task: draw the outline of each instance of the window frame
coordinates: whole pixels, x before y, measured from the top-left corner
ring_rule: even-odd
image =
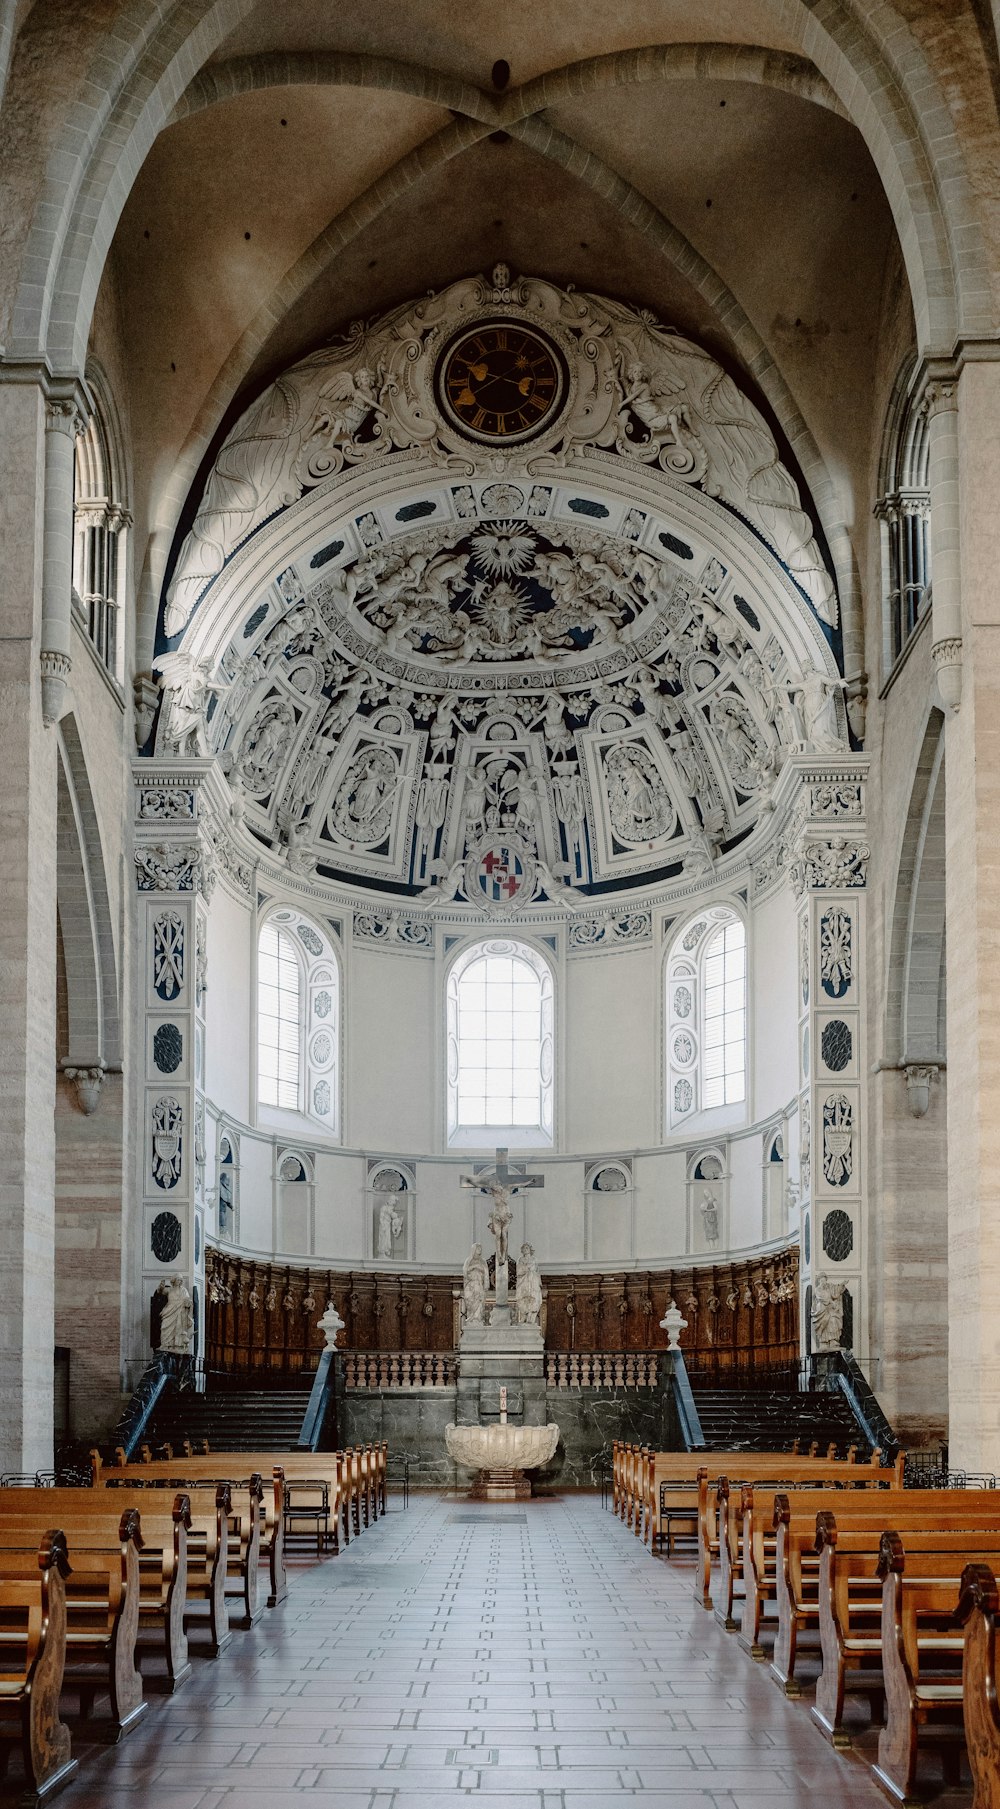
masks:
[[[291,905],[271,906],[258,920],[254,947],[255,967],[252,1000],[252,1036],[255,1112],[259,1126],[288,1129],[308,1125],[311,1137],[320,1132],[336,1142],[342,1142],[343,1108],[342,1104],[344,993],[342,960],[328,930],[310,915]],[[271,926],[288,936],[299,971],[298,1106],[294,1108],[266,1103],[261,1098],[260,1043],[260,959],[262,937]]]
[[[879,469],[878,498],[873,512],[879,524],[882,583],[883,637],[883,666],[887,678],[901,664],[915,636],[930,613],[932,590],[932,546],[929,471],[929,426],[919,393],[919,364],[911,355],[898,372],[887,411]]]
[[[525,937],[502,937],[481,935],[453,955],[445,974],[444,1002],[445,1030],[445,1137],[447,1149],[491,1149],[500,1146],[516,1149],[554,1150],[556,1146],[555,1104],[557,1048],[556,1015],[556,977],[552,961]],[[538,1121],[530,1125],[463,1123],[459,1119],[460,1053],[460,991],[463,978],[474,965],[491,955],[524,960],[540,983],[539,1012]]]
[[[734,901],[722,900],[704,904],[680,923],[667,948],[662,973],[662,992],[664,1068],[663,1105],[665,1136],[709,1134],[748,1123],[751,1087],[750,982],[750,939],[747,918]],[[706,1104],[706,996],[708,955],[719,934],[738,924],[743,936],[743,1098]],[[689,1103],[678,1105],[678,1090],[685,1085],[689,1091]],[[681,1056],[680,1040],[684,1038],[691,1054]]]
[[[76,441],[74,453],[74,495],[73,598],[80,625],[98,663],[119,688],[123,687],[129,650],[126,646],[126,604],[129,586],[131,512],[121,424],[111,388],[100,366],[89,359],[86,376],[94,406]]]

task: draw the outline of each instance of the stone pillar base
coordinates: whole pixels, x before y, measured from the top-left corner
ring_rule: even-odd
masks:
[[[490,1469],[479,1471],[469,1491],[469,1498],[490,1501],[521,1501],[531,1499],[531,1484],[525,1472],[517,1469]]]

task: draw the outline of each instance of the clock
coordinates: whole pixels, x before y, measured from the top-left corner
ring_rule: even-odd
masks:
[[[568,376],[565,358],[549,338],[532,327],[510,319],[484,321],[458,335],[443,352],[437,371],[437,398],[442,414],[465,436],[480,443],[513,445],[536,437],[556,419],[566,395]]]

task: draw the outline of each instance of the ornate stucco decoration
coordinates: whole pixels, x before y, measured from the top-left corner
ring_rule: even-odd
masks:
[[[746,843],[757,861],[772,824],[773,792],[789,754],[847,755],[844,690],[819,621],[835,621],[833,593],[796,490],[761,416],[712,358],[641,311],[497,271],[401,309],[284,373],[237,424],[218,457],[164,606],[170,645],[155,661],[164,689],[155,747],[178,764],[214,756],[227,778],[231,834],[298,883],[370,886],[426,911],[509,918],[526,908],[574,914],[602,894],[668,882],[687,891],[711,881]],[[541,429],[519,444],[472,443],[441,407],[437,376],[457,336],[502,319],[522,320],[549,340],[567,375]],[[245,891],[247,874],[213,836],[221,870]]]
[[[443,467],[501,474],[520,467],[564,462],[574,453],[596,447],[658,468],[733,507],[760,532],[799,582],[824,621],[836,621],[834,592],[795,484],[760,413],[709,353],[661,325],[652,314],[597,295],[565,291],[535,278],[512,279],[503,265],[490,278],[472,277],[368,325],[358,321],[340,344],[324,349],[287,371],[248,409],[226,441],[179,559],[167,598],[166,629],[172,636],[184,628],[207,584],[219,573],[228,555],[270,516],[343,471],[396,452],[414,451]],[[568,372],[565,400],[551,424],[526,447],[472,444],[438,408],[433,385],[440,355],[458,329],[498,317],[542,327],[565,359]]]

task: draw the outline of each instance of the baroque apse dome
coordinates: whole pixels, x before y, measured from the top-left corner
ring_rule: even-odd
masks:
[[[781,771],[788,753],[835,755],[849,745],[835,592],[811,519],[762,415],[709,353],[632,307],[496,268],[364,324],[283,373],[248,408],[221,446],[164,595],[158,663],[164,696],[150,753],[218,756],[230,789],[217,846],[230,865],[282,873],[369,911],[372,931],[419,940],[428,909],[470,921],[571,915],[570,943],[600,934],[607,918],[641,911],[644,895],[769,883],[785,862]]]

